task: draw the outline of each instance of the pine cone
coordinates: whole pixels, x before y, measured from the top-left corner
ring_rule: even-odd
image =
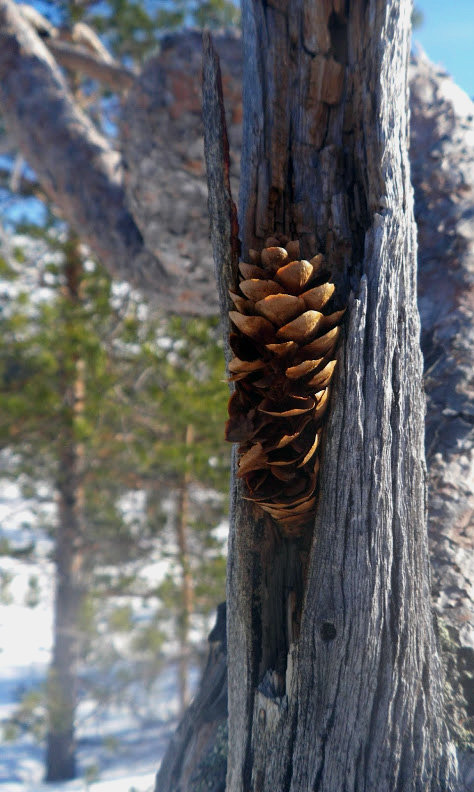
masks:
[[[238,476],[244,478],[248,492],[247,499],[253,501],[277,521],[286,535],[292,537],[300,535],[314,514],[323,416],[327,408],[330,383],[336,363],[334,353],[340,332],[339,324],[344,310],[326,315],[321,312],[333,295],[335,286],[325,280],[324,257],[320,253],[309,261],[299,259],[299,242],[270,238],[261,253],[250,251],[251,263],[240,262],[241,280],[238,293],[230,293],[236,309],[228,314],[236,330],[230,334],[230,346],[235,356],[229,364],[230,380],[237,384],[229,403],[229,419],[226,425],[226,440],[239,443]]]

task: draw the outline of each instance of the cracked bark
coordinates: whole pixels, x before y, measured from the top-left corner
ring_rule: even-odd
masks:
[[[346,16],[339,1],[318,6],[294,1],[287,4],[243,3],[244,119],[240,211],[243,257],[275,230],[299,238],[307,258],[319,249],[327,254],[339,292],[348,299],[348,317],[328,424],[321,473],[319,505],[302,600],[296,568],[307,547],[292,541],[272,545],[265,525],[242,498],[241,486],[234,479],[228,577],[229,758],[227,792],[370,790],[451,790],[457,785],[442,708],[442,678],[431,616],[426,533],[422,374],[416,294],[416,245],[407,146],[407,63],[410,8],[408,2],[353,2]],[[295,600],[301,613],[301,633],[294,637],[282,622]],[[283,674],[284,690],[274,683]]]

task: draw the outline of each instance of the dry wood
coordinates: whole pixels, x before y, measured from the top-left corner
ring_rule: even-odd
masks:
[[[208,190],[208,203],[211,238],[218,287],[223,335],[225,340],[225,352],[227,364],[230,358],[228,340],[230,327],[228,317],[231,304],[229,293],[237,283],[237,273],[239,249],[237,211],[232,197],[229,174],[229,149],[223,100],[222,82],[218,57],[213,46],[210,34],[205,33],[203,37],[203,117],[213,118],[213,123],[205,125],[204,134],[204,144],[206,155]]]
[[[276,7],[258,2],[243,3],[244,71],[244,138],[241,186],[241,229],[244,258],[273,231],[299,238],[305,255],[316,248],[325,251],[339,289],[353,292],[325,444],[319,507],[302,600],[306,548],[293,541],[273,547],[264,527],[242,503],[238,484],[234,484],[228,584],[229,734],[228,792],[371,790],[454,790],[456,781],[442,708],[442,680],[431,618],[426,536],[422,390],[415,272],[416,246],[408,163],[406,76],[410,3],[376,2],[370,3],[352,2],[346,17],[339,4],[328,2],[316,19],[295,2]]]
[[[428,414],[433,491],[435,495],[431,515],[437,603],[448,619],[458,621],[462,644],[459,654],[460,665],[472,647],[469,625],[472,602],[468,596],[469,578],[465,571],[469,556],[467,493],[469,471],[466,464],[473,445],[468,433],[472,417],[468,407],[459,403],[460,389],[467,394],[468,342],[471,323],[466,298],[472,263],[472,244],[468,220],[472,207],[472,146],[469,140],[470,114],[459,115],[459,102],[449,98],[455,87],[428,63],[423,74],[419,72],[420,88],[412,97],[413,134],[421,141],[416,150],[417,162],[413,174],[419,196],[420,246],[426,276],[423,281],[422,322],[426,326],[425,347],[436,366],[430,365]],[[207,243],[204,238],[205,219],[199,211],[194,192],[180,193],[181,183],[175,161],[167,173],[161,157],[157,170],[152,156],[159,148],[154,139],[143,157],[143,168],[138,172],[137,161],[128,160],[131,193],[135,194],[140,184],[147,188],[143,194],[152,208],[161,199],[164,181],[172,181],[175,189],[173,211],[177,223],[190,218],[202,235],[192,239],[192,260],[181,290],[192,282],[193,286],[181,300],[170,284],[167,271],[153,270],[147,278],[174,308],[198,312],[215,310],[209,280]],[[186,75],[195,34],[171,40],[164,56],[151,61],[133,92],[125,122],[127,127],[161,90],[163,70],[169,69],[165,90],[170,91],[177,74]],[[21,124],[25,129],[20,140],[28,162],[61,159],[72,140],[53,127],[51,134],[30,135],[25,127],[38,125],[39,115],[23,102]],[[311,21],[314,15],[325,21],[326,3],[306,3],[304,9],[305,46],[316,58],[329,52],[333,36],[335,51],[344,39],[344,26],[332,25],[332,32],[324,24],[317,29]],[[143,234],[147,233],[151,249],[162,251],[155,240],[166,240],[169,260],[178,258],[172,241],[178,239],[174,225],[170,236],[167,217],[145,211],[145,204],[133,203],[133,212]],[[110,203],[106,216],[116,231],[106,239],[107,254],[102,259],[114,274],[124,258],[121,223],[123,200]],[[308,124],[314,140],[321,145],[325,135],[328,106],[320,102],[297,123]],[[227,55],[226,87],[232,86],[233,105],[229,113],[234,113],[238,67],[234,64],[237,44],[234,38],[220,41],[220,52]],[[91,205],[96,181],[95,163],[73,173],[81,173],[81,189],[76,201]],[[29,71],[24,69],[19,90],[8,93],[8,103],[1,108],[6,119],[15,116],[18,95],[23,101],[24,86],[29,85]],[[185,118],[188,135],[185,148],[200,151],[198,114],[192,120],[189,114]],[[2,47],[4,77],[32,52],[23,43],[14,59],[8,60],[8,47]],[[51,69],[39,73],[34,57],[28,64],[35,67],[34,91],[37,97],[46,95]],[[89,239],[100,254],[104,249],[103,233],[110,228],[105,220]],[[334,195],[330,201],[334,216],[342,218],[339,228],[343,227],[344,193]],[[170,157],[170,138],[176,148],[180,140],[169,117],[166,156]],[[328,147],[324,146],[319,161],[323,180],[327,178]],[[191,164],[198,168],[200,153],[192,163],[183,166],[184,185],[189,188]],[[138,159],[145,153],[137,130],[129,146],[135,145]],[[432,274],[435,260],[445,271],[446,277],[441,284]],[[237,111],[230,132],[238,142],[240,128]],[[371,92],[364,90],[360,105],[368,112]],[[130,271],[145,260],[127,255]],[[235,142],[230,168],[239,160]],[[444,409],[442,431],[434,429]],[[462,438],[457,450],[450,443],[452,438]],[[37,171],[43,182],[49,178],[49,172]],[[16,123],[12,123],[12,137],[18,139]],[[1,2],[2,13],[14,4]],[[150,142],[150,128],[140,130]],[[15,24],[11,29],[13,37],[19,36]],[[295,196],[294,213],[298,212],[298,196]],[[354,191],[354,203],[363,199]],[[165,113],[164,104],[158,106],[159,114]],[[46,153],[52,145],[55,157]],[[461,364],[453,370],[453,360]],[[326,211],[324,204],[317,213]]]
[[[59,64],[73,71],[78,71],[117,90],[124,90],[131,87],[135,80],[135,74],[114,60],[93,30],[84,23],[76,23],[71,30],[57,28],[33,6],[22,3],[17,5],[23,17],[35,30],[48,48],[54,55]]]
[[[156,778],[155,792],[181,792],[202,788],[209,792],[224,792],[227,743],[226,719],[227,711],[226,621],[225,615],[226,607],[222,603],[218,608],[216,625],[209,636],[209,654],[201,686],[172,739]]]

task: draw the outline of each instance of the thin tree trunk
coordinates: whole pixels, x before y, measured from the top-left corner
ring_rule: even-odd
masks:
[[[189,487],[191,479],[189,465],[189,455],[186,454],[186,469],[183,475],[179,495],[177,522],[177,539],[179,554],[179,561],[181,568],[181,610],[179,620],[180,655],[179,668],[179,687],[181,715],[189,704],[190,693],[189,686],[189,633],[191,617],[193,612],[193,583],[190,565],[188,541],[189,505]],[[192,424],[187,424],[185,439],[186,447],[190,447],[194,440],[194,432]]]
[[[82,549],[84,497],[82,482],[83,446],[77,439],[76,423],[84,408],[84,363],[74,351],[74,329],[71,325],[70,311],[66,309],[62,342],[67,356],[63,363],[62,385],[63,407],[62,421],[58,431],[58,519],[55,554],[56,574],[56,587],[54,611],[54,646],[48,686],[48,725],[46,767],[46,780],[50,782],[74,778],[76,774],[75,740],[74,725],[77,700],[77,677],[80,646],[80,617],[84,594]],[[66,250],[64,295],[71,308],[79,304],[82,267],[77,238],[71,232]]]
[[[327,257],[341,298],[347,300],[348,315],[323,451],[319,501],[312,544],[287,540],[272,545],[265,524],[244,500],[241,486],[234,479],[228,593],[229,754],[227,792],[375,791],[453,790],[457,781],[441,707],[443,684],[431,617],[426,535],[422,373],[416,300],[416,243],[407,148],[407,61],[411,6],[404,0],[273,4],[243,0],[244,71],[244,136],[240,210],[243,258],[275,231],[300,239],[305,258],[323,250]]]

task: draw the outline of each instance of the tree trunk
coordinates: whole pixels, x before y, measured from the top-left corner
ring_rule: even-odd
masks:
[[[449,366],[459,350],[459,339],[467,345],[467,320],[470,316],[461,304],[464,299],[472,255],[472,244],[464,242],[469,236],[467,219],[471,208],[469,186],[472,182],[472,168],[466,179],[470,156],[470,145],[467,139],[470,119],[468,115],[462,122],[458,114],[459,102],[446,105],[447,90],[442,89],[439,72],[432,69],[433,97],[422,83],[419,94],[414,93],[419,112],[415,114],[415,135],[425,130],[427,112],[434,121],[433,139],[424,140],[420,135],[419,156],[419,165],[413,176],[420,181],[422,224],[419,231],[423,252],[426,246],[427,277],[423,288],[422,320],[426,320],[426,348],[432,361],[431,351],[440,355],[436,362],[438,374],[441,368],[445,378],[443,386],[446,395],[439,399],[439,390],[434,388],[429,404],[432,408],[432,428],[443,412],[443,432],[432,433],[433,441],[428,451],[432,450],[434,455],[432,490],[436,497],[433,501],[432,523],[433,551],[436,555],[435,582],[439,604],[448,620],[459,622],[462,640],[470,641],[470,651],[472,657],[472,637],[467,636],[469,621],[464,615],[472,604],[464,581],[469,577],[464,571],[466,558],[460,558],[459,546],[469,551],[465,511],[467,471],[464,460],[472,445],[468,446],[464,440],[453,450],[452,439],[464,432],[463,422],[472,421],[472,413],[463,406],[455,404],[453,416],[451,404],[452,398],[458,396],[459,367],[450,372]],[[148,63],[140,79],[130,94],[129,113],[124,112],[124,131],[131,127],[133,120],[145,118],[149,125],[141,130],[142,140],[138,134],[129,142],[128,151],[136,150],[136,160],[127,163],[129,175],[136,177],[129,192],[135,194],[137,183],[146,184],[144,198],[155,211],[153,215],[145,215],[144,206],[131,203],[136,221],[142,233],[151,233],[148,249],[154,249],[154,240],[161,240],[168,229],[163,227],[163,197],[162,186],[167,177],[166,171],[159,171],[151,181],[160,187],[155,189],[149,180],[143,180],[143,172],[149,176],[153,161],[152,153],[158,150],[160,165],[164,159],[156,138],[156,128],[167,131],[158,137],[164,141],[167,164],[170,155],[177,147],[182,157],[176,168],[171,169],[169,178],[176,190],[170,203],[174,205],[173,217],[182,215],[177,209],[179,197],[181,207],[187,204],[177,177],[184,172],[184,183],[188,194],[189,183],[199,165],[200,149],[193,136],[190,125],[193,119],[197,125],[198,112],[181,86],[181,80],[186,78],[190,54],[189,38],[185,36],[174,44],[168,38],[163,47],[163,54],[154,60],[161,63],[157,91],[156,62],[153,70],[153,59]],[[47,189],[50,173],[56,173],[57,166],[61,170],[65,154],[62,149],[70,150],[75,139],[68,134],[60,134],[62,121],[74,120],[71,109],[55,118],[53,128],[47,126],[48,134],[44,134],[43,113],[45,105],[43,98],[51,91],[62,105],[63,93],[67,92],[57,74],[53,62],[45,54],[44,48],[39,52],[37,40],[29,38],[22,26],[17,7],[11,0],[1,0],[0,7],[4,23],[2,27],[1,67],[3,75],[1,97],[5,119],[16,139],[20,140],[24,152],[29,161],[38,163],[38,174],[43,180]],[[329,37],[325,23],[331,3],[319,2],[305,6],[305,44],[307,55],[313,62],[315,78],[324,60],[328,40],[334,39],[332,51],[336,63],[339,59],[337,43],[344,40],[344,26],[338,23],[340,3],[334,3],[335,13],[331,20]],[[204,301],[197,298],[197,294],[205,293],[206,310],[214,310],[214,304],[209,287],[207,267],[200,269],[208,260],[194,238],[189,248],[195,256],[185,254],[183,265],[191,268],[194,279],[186,272],[183,288],[192,283],[191,287],[178,300],[169,300],[170,291],[165,287],[161,292],[163,300],[174,309],[199,311]],[[115,175],[106,175],[106,181],[110,180],[112,193],[104,186],[104,194],[114,199],[109,202],[111,209],[110,215],[116,234],[113,241],[109,235],[105,243],[100,237],[105,226],[101,218],[99,232],[95,231],[97,242],[96,248],[112,271],[116,271],[117,262],[123,262],[134,270],[137,259],[133,246],[123,248],[122,236],[128,234],[129,222],[122,226],[114,220],[122,216],[124,199],[116,200],[117,196]],[[239,136],[240,105],[236,104],[235,98],[239,91],[233,80],[240,69],[240,60],[235,55],[239,42],[223,40],[221,46],[233,62],[233,70],[225,76],[226,89],[232,88],[232,113],[231,140],[233,129],[237,140]],[[362,56],[367,64],[376,51],[377,41],[384,48],[380,32],[385,10],[380,4],[367,3],[367,13],[374,22],[374,38],[369,50]],[[103,185],[103,175],[97,176],[96,170],[102,168],[104,158],[99,157],[99,165],[95,158],[92,166],[87,168],[87,178],[78,198],[90,207],[92,194],[96,196],[96,184]],[[313,147],[316,166],[320,163],[321,183],[328,183],[328,174],[324,159],[330,153],[331,130],[328,126],[327,145]],[[324,118],[330,107],[326,101],[327,108],[315,102],[314,110],[305,113],[299,124],[304,125],[309,120],[316,136],[321,129],[326,136],[326,126],[316,124],[318,112]],[[433,276],[433,261],[438,260],[450,277],[449,294],[454,297],[455,305],[443,298],[449,287],[443,277],[437,288]],[[83,129],[82,122],[74,127],[78,137],[77,144],[80,150],[90,151],[86,144],[90,133],[86,128],[83,135],[78,132]],[[179,240],[180,252],[190,224],[186,222],[176,238],[176,228],[172,229],[175,238]],[[448,453],[441,458],[437,452],[437,443],[443,436],[446,441],[445,446],[449,444]],[[305,139],[312,133],[310,129],[292,142],[292,150],[298,145],[305,149]],[[203,228],[202,218],[197,216],[198,202],[192,199],[193,219],[199,229]],[[311,22],[311,13],[319,16],[322,27],[320,36],[314,34],[314,26]],[[156,273],[155,286],[158,290],[163,282],[159,272],[147,265],[141,269]],[[347,138],[353,137],[356,143],[363,131],[362,126],[356,137],[352,133],[349,121],[344,131]],[[453,136],[453,157],[447,161],[445,148],[450,145],[449,135]],[[171,124],[173,119],[181,121],[186,134],[176,135],[176,125]],[[267,31],[273,37],[271,42],[276,56],[281,57],[281,49],[273,47],[274,28],[270,26]],[[298,13],[290,18],[295,21],[288,33],[293,37],[298,24]],[[427,289],[431,290],[432,309],[425,310]],[[353,64],[362,48],[356,45],[349,60]],[[175,249],[171,243],[166,247],[170,258],[176,260]],[[460,170],[456,152],[468,160]],[[173,46],[178,50],[181,58],[180,63],[173,59]],[[460,662],[464,663],[464,653],[467,645],[463,644],[459,653]],[[344,95],[343,100],[346,104],[345,114],[349,119],[351,108]],[[395,41],[386,51],[383,63],[386,64]],[[75,211],[75,217],[83,217],[88,212],[79,206],[79,214]],[[337,210],[338,196],[335,192],[332,209]],[[361,85],[360,89],[370,100],[370,91]],[[430,362],[429,388],[434,383],[431,374],[433,368]],[[465,368],[461,373],[464,388],[467,381]],[[106,151],[104,155],[115,165],[115,158]],[[442,224],[437,222],[435,210],[438,206]],[[451,334],[447,344],[446,326],[449,322]],[[454,203],[451,186],[457,179]],[[239,159],[234,140],[234,164]],[[469,682],[469,669],[465,669],[466,689]],[[47,173],[43,173],[45,161],[51,165]],[[281,109],[283,116],[289,114],[283,103]],[[174,143],[170,150],[168,138],[172,135]],[[300,84],[297,80],[291,87],[297,91]],[[349,11],[352,20],[358,9],[354,9]],[[62,202],[63,191],[59,190],[57,197]],[[54,162],[50,157],[49,150],[54,149]],[[63,173],[57,180],[59,185],[63,184]],[[137,162],[142,169],[136,178]],[[386,138],[393,141],[393,129]],[[449,360],[447,366],[442,365],[447,354]],[[102,249],[105,244],[109,253],[104,255]],[[269,18],[277,12],[268,9]],[[348,40],[353,40],[354,28],[352,24],[352,32]],[[123,255],[124,249],[133,252],[129,255]],[[450,120],[457,125],[453,128],[449,127]],[[296,206],[301,196],[295,195]],[[369,179],[373,189],[373,173]],[[375,190],[383,199],[383,191]],[[149,108],[148,117],[142,108]],[[22,91],[17,90],[19,78]],[[431,191],[436,187],[434,201]],[[305,198],[306,202],[312,196],[308,193]],[[180,87],[174,91],[169,85]],[[287,63],[286,54],[281,64]],[[262,168],[261,180],[266,173]],[[145,95],[140,95],[139,90],[145,91]],[[260,124],[258,113],[255,121]],[[314,172],[310,163],[309,173]],[[334,69],[333,64],[328,67],[330,71]],[[102,140],[101,147],[105,149],[105,144]],[[351,158],[345,165],[350,166]],[[351,28],[349,19],[347,30]],[[238,169],[234,167],[234,177]],[[375,71],[372,78],[377,79]],[[371,109],[365,104],[366,111]],[[444,468],[440,475],[441,464]],[[323,215],[323,227],[326,222]],[[164,284],[168,286],[167,277]],[[42,72],[45,63],[47,68]]]
[[[179,688],[181,715],[189,704],[190,693],[189,688],[189,631],[193,608],[193,583],[190,565],[188,541],[189,501],[190,471],[189,467],[190,461],[187,453],[186,458],[186,469],[183,475],[179,494],[177,518],[177,540],[181,570],[181,611],[179,617],[179,634],[180,648],[179,671]],[[188,448],[194,441],[194,433],[192,424],[187,425],[185,437],[185,443]]]
[[[70,310],[80,303],[80,286],[82,271],[82,262],[78,252],[78,239],[71,232],[66,251],[64,295],[68,303],[64,320],[63,350],[66,349],[62,372],[63,414],[58,440],[58,519],[55,554],[56,574],[56,588],[54,610],[54,646],[48,684],[48,725],[46,767],[46,780],[50,782],[75,778],[76,771],[74,721],[77,701],[77,670],[80,648],[80,618],[84,595],[82,550],[84,495],[81,480],[83,457],[83,447],[77,439],[76,423],[83,411],[84,399],[84,379],[83,362],[74,350],[75,342]]]
[[[227,675],[226,652],[226,607],[223,603],[218,606],[216,623],[209,636],[209,654],[200,687],[171,741],[156,778],[155,792],[179,792],[205,790],[209,792],[224,792],[225,784],[227,747]]]
[[[429,498],[428,521],[432,574],[432,599],[438,618],[449,692],[448,723],[457,743],[466,753],[458,752],[467,786],[471,786],[474,775],[474,574],[474,409],[472,401],[472,374],[474,366],[474,226],[472,222],[474,189],[473,104],[446,74],[436,69],[422,53],[411,63],[411,141],[410,156],[415,194],[415,212],[418,228],[418,298],[421,322],[421,342],[425,363],[425,389],[427,397],[426,433],[426,453],[429,476]]]
[[[320,495],[311,548],[302,541],[282,540],[272,543],[268,528],[243,498],[242,486],[234,477],[228,592],[229,754],[227,792],[371,790],[452,790],[457,782],[442,711],[442,678],[431,617],[426,533],[422,374],[416,294],[416,242],[407,148],[407,68],[410,3],[390,1],[273,4],[243,0],[244,69],[244,135],[240,210],[243,259],[275,231],[300,239],[305,258],[320,250],[327,255],[340,298],[347,300],[348,314],[326,433],[320,477]]]

